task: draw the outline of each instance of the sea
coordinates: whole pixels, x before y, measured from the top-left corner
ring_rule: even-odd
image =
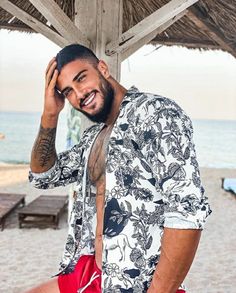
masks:
[[[196,148],[197,156],[200,167],[223,168],[236,168],[236,121],[206,120],[193,120],[194,134],[194,141]],[[19,164],[29,163],[31,150],[39,129],[41,113],[9,112],[0,112],[0,135],[2,134],[6,137],[0,140],[0,163]],[[60,116],[59,123],[57,129],[57,134],[56,147],[58,153],[66,149],[67,121],[66,113],[62,113]]]

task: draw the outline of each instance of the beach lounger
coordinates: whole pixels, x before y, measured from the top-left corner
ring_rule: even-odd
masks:
[[[235,179],[233,178],[222,178],[222,187],[223,189],[232,193],[236,195],[236,177]]]
[[[19,228],[21,228],[25,225],[31,224],[33,226],[42,227],[46,227],[51,226],[54,228],[58,228],[59,218],[62,212],[66,209],[68,201],[68,196],[41,195],[26,206],[20,210],[18,214],[19,224]]]
[[[16,194],[4,193],[0,193],[0,226],[2,231],[4,229],[6,217],[18,206],[20,205],[24,206],[25,204],[25,194]]]

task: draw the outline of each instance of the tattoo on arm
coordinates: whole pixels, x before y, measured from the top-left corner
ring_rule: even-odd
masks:
[[[54,163],[56,159],[55,141],[56,135],[56,128],[43,128],[41,124],[40,126],[40,130],[37,138],[34,145],[33,150],[32,156],[36,164],[37,163],[42,168],[46,168],[47,166],[48,170]]]

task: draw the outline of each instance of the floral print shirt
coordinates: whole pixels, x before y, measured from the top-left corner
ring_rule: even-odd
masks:
[[[106,186],[104,218],[102,279],[102,292],[132,292],[139,293],[147,291],[160,256],[161,248],[161,241],[164,227],[184,229],[203,229],[206,218],[211,211],[201,183],[194,145],[192,138],[193,133],[191,121],[181,108],[173,101],[167,98],[152,94],[139,92],[137,88],[131,87],[127,92],[120,106],[120,112],[112,131],[106,151]],[[59,154],[57,162],[49,171],[40,174],[30,173],[29,178],[35,187],[45,189],[64,185],[76,182],[75,189],[77,196],[71,213],[68,236],[63,257],[60,266],[60,273],[66,274],[72,271],[80,256],[86,254],[94,254],[94,246],[96,222],[96,209],[94,191],[91,185],[87,171],[88,159],[92,144],[105,124],[99,123],[86,130],[79,144],[68,150]]]

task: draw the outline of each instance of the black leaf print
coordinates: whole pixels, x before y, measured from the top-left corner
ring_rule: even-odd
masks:
[[[190,151],[189,147],[186,147],[185,151],[184,152],[184,159],[187,160],[190,158]]]
[[[122,131],[126,131],[128,129],[129,125],[130,124],[125,123],[123,124],[121,124],[120,127]]]
[[[153,241],[153,237],[151,235],[148,239],[147,244],[146,242],[145,248],[148,249],[151,247]]]
[[[150,167],[145,161],[141,160],[140,161],[140,162],[142,166],[147,172],[152,173],[152,169]]]
[[[125,200],[127,207],[127,208],[130,214],[131,212],[132,214],[132,207],[131,203],[126,200]]]
[[[180,180],[185,177],[185,172],[182,166],[177,163],[171,163],[168,168],[168,175],[175,180]]]

